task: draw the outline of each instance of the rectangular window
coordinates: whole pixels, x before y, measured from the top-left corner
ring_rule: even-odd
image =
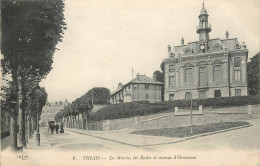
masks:
[[[149,89],[149,85],[145,85],[145,89]]]
[[[170,76],[169,79],[169,86],[175,86],[175,77],[174,76]]]
[[[174,72],[174,66],[173,65],[169,65],[169,72]]]
[[[240,67],[241,63],[241,58],[239,57],[235,57],[234,60],[234,67]]]
[[[130,85],[129,84],[128,89],[130,89]]]
[[[192,84],[192,69],[191,68],[187,68],[186,70],[185,68],[185,83],[188,84]]]
[[[235,96],[241,96],[241,89],[235,89]]]
[[[239,70],[235,70],[235,74],[234,72],[235,76],[235,81],[239,81],[241,77],[241,71]]]
[[[217,66],[213,66],[213,80],[216,81],[221,81],[221,65],[215,65]]]
[[[206,91],[200,91],[199,94],[199,98],[201,99],[205,99],[206,97]]]
[[[147,93],[146,95],[146,99],[150,98],[149,97]]]
[[[207,69],[206,67],[199,67],[199,86],[208,86],[208,82]]]

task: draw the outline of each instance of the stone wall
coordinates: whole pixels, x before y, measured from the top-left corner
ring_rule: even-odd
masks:
[[[167,128],[181,126],[186,126],[190,125],[190,116],[175,116],[173,111],[169,110],[168,112],[154,114],[143,116],[139,116],[138,119],[139,123],[136,125],[135,117],[109,120],[109,122],[105,120],[105,121],[92,122],[88,124],[89,130],[115,130],[127,128],[141,130],[157,128]],[[215,107],[209,108],[203,108],[203,115],[193,115],[193,124],[196,125],[221,122],[244,121],[251,119],[256,118],[255,114],[259,114],[260,109],[260,105],[252,105],[252,114],[247,114],[247,106],[233,107],[213,108]],[[165,117],[145,122],[144,121],[158,117],[162,116],[167,115]],[[179,109],[180,112],[190,112],[190,109]],[[198,111],[197,109],[192,111]],[[106,126],[109,124],[109,127]]]

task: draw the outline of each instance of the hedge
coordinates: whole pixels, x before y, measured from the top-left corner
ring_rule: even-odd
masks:
[[[137,116],[147,115],[155,113],[163,112],[167,112],[175,107],[184,108],[190,107],[191,105],[191,100],[176,100],[174,101],[165,101],[153,103],[149,103],[148,101],[141,101],[124,103],[109,105],[99,110],[95,113],[91,115],[90,116],[90,121],[97,121],[109,119],[116,119],[132,117]],[[260,104],[260,96],[259,95],[255,96],[250,96],[228,97],[217,98],[201,99],[192,99],[193,107],[196,108],[200,105],[203,105],[203,107],[217,107],[238,106],[251,105]]]

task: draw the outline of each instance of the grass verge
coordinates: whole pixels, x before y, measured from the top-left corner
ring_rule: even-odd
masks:
[[[173,128],[152,129],[148,130],[135,131],[130,134],[146,135],[157,136],[173,137],[177,137],[179,138],[192,136],[196,135],[201,134],[218,131],[231,128],[246,125],[250,123],[246,122],[218,122],[220,123],[215,123],[203,125],[194,125],[192,129],[193,131],[192,135],[191,132],[191,128],[190,126],[186,126]]]

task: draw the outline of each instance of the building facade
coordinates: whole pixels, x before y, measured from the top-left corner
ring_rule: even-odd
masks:
[[[46,127],[48,126],[48,122],[51,121],[55,121],[55,116],[60,110],[64,108],[64,106],[67,106],[68,104],[67,100],[64,102],[61,101],[57,102],[51,102],[45,103],[47,104],[43,107],[40,119],[40,122],[39,122],[41,126],[45,126]]]
[[[182,37],[180,46],[174,46],[173,50],[169,44],[168,49],[168,57],[162,61],[164,72],[164,101],[183,99],[199,99],[219,97],[226,97],[248,95],[247,86],[247,67],[248,51],[244,42],[242,44],[235,38],[229,38],[229,31],[226,32],[226,39],[222,39],[218,38],[214,39],[209,39],[209,34],[211,30],[211,26],[208,22],[208,15],[203,2],[203,5],[199,17],[199,24],[196,29],[196,31],[199,35],[199,40],[194,42],[190,42],[185,45]]]
[[[118,84],[118,89],[112,93],[111,94],[110,99],[110,103],[113,104],[121,103],[125,102],[140,101],[145,101],[154,102],[161,101],[161,89],[163,85],[164,84],[156,80],[156,76],[153,77],[155,78],[150,78],[144,75],[137,74],[136,78],[135,78],[126,84],[124,85],[121,83]]]

